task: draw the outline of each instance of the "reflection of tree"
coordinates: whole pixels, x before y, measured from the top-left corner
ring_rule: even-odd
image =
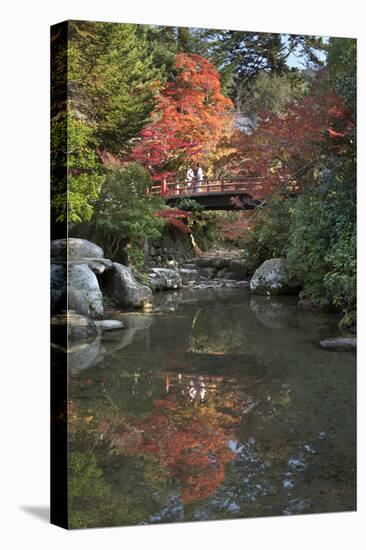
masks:
[[[116,429],[110,438],[112,447],[119,448],[127,455],[141,455],[149,460],[156,461],[168,477],[179,481],[181,485],[181,497],[183,504],[208,497],[224,480],[225,472],[225,465],[234,457],[228,446],[228,440],[230,436],[230,427],[234,421],[230,416],[220,413],[214,407],[202,407],[194,408],[183,395],[179,396],[175,395],[155,402],[155,408],[150,416],[137,423],[126,425]]]
[[[195,361],[186,365],[174,356],[176,363],[164,372],[153,372],[148,362],[145,371],[135,372],[133,363],[81,372],[71,380],[72,399],[68,412],[69,441],[72,453],[86,454],[86,463],[70,472],[72,487],[70,507],[73,526],[138,524],[159,521],[178,521],[203,518],[244,517],[290,513],[351,509],[354,475],[352,457],[349,447],[353,440],[351,419],[342,414],[342,424],[330,417],[328,412],[349,411],[339,376],[330,381],[324,370],[312,371],[311,376],[303,376],[301,371],[293,369],[285,379],[267,375],[267,371],[256,364],[254,369],[240,358],[234,365],[243,365],[242,370],[230,368],[230,358],[212,357],[205,362],[206,370],[200,372]],[[326,423],[337,426],[337,432],[331,433]],[[320,430],[326,431],[326,435],[319,437]],[[340,481],[335,484],[335,471]],[[79,484],[78,477],[87,480]],[[95,488],[91,479],[95,477]]]

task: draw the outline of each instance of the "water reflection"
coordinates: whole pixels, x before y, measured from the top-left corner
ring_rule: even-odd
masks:
[[[355,380],[354,357],[337,353],[331,357],[317,346],[321,336],[337,331],[335,320],[329,316],[299,311],[293,299],[256,300],[246,290],[206,291],[199,290],[167,295],[166,303],[162,295],[150,314],[122,314],[128,329],[102,338],[97,358],[86,369],[71,369],[69,413],[70,463],[70,522],[73,527],[134,524],[346,510],[355,508]]]

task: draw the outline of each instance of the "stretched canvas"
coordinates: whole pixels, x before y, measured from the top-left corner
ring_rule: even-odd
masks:
[[[68,20],[51,28],[51,436],[51,522],[71,529],[351,511],[356,510],[356,39],[349,38]]]

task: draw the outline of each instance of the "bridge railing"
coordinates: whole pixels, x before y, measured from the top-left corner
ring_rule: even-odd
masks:
[[[189,181],[164,182],[159,185],[152,186],[150,192],[151,194],[160,195],[165,197],[176,196],[190,196],[203,193],[244,192],[252,193],[258,191],[263,188],[263,177],[247,176],[244,178],[223,178],[205,179],[200,181],[196,180]]]

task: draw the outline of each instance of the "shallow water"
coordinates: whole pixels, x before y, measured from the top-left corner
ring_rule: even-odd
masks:
[[[338,335],[337,320],[334,316],[299,309],[294,298],[253,297],[247,289],[199,290],[156,294],[153,310],[149,313],[113,313],[113,317],[122,319],[128,328],[105,336],[71,357],[69,367],[69,506],[71,527],[88,527],[343,511],[355,509],[355,401],[356,381],[355,354],[321,350],[318,340]]]

